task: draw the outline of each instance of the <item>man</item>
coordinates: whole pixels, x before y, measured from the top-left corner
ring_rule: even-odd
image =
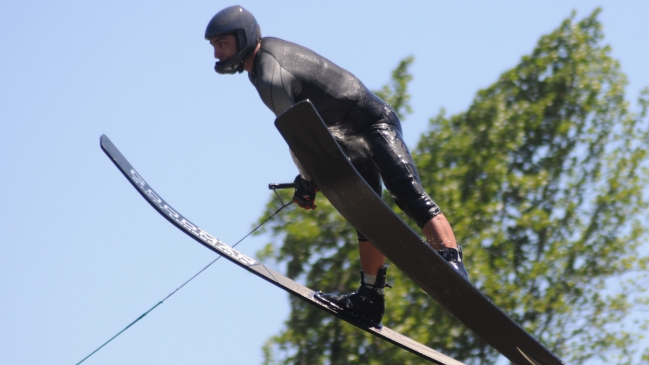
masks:
[[[300,101],[309,99],[318,111],[332,134],[361,175],[376,192],[381,196],[382,180],[400,208],[421,227],[429,244],[457,270],[459,274],[469,279],[462,261],[461,248],[457,245],[451,226],[438,207],[422,188],[417,170],[402,137],[400,121],[392,108],[368,90],[355,76],[307,48],[276,38],[262,38],[259,25],[252,14],[240,6],[231,6],[217,13],[208,24],[205,37],[214,48],[215,69],[218,74],[230,74],[247,71],[263,102],[278,116]],[[357,292],[344,295],[322,294],[318,298],[332,303],[364,319],[372,326],[380,327],[384,311],[384,289],[386,282],[385,256],[358,231],[359,250],[362,269],[360,287]],[[295,180],[296,186],[294,201],[303,209],[315,209],[316,187],[293,156],[300,173]]]

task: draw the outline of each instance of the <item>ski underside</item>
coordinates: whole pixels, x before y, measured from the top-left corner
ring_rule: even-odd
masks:
[[[101,148],[127,179],[151,206],[176,227],[200,243],[233,263],[293,295],[359,328],[431,362],[436,364],[447,365],[463,365],[462,363],[411,339],[385,326],[379,329],[365,325],[357,319],[314,299],[316,292],[277,272],[219,240],[190,221],[174,209],[153,190],[119,151],[106,135],[102,135],[100,139]]]
[[[515,322],[489,299],[456,272],[454,268],[427,244],[383,202],[358,173],[341,149],[313,105],[307,100],[297,104],[277,118],[275,125],[306,172],[325,196],[342,216],[357,229],[396,266],[420,288],[469,328],[513,363],[519,365],[562,365],[561,360]]]

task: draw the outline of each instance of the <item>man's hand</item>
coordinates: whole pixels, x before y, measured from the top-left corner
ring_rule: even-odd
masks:
[[[309,210],[316,209],[317,206],[314,204],[317,190],[317,188],[314,182],[303,179],[301,175],[297,175],[294,181],[295,185],[295,191],[293,201],[303,208]]]

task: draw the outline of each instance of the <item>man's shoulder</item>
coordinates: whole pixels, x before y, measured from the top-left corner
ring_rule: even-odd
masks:
[[[286,53],[286,49],[292,49],[296,51],[308,50],[307,48],[292,42],[282,39],[274,37],[262,37],[261,50],[262,50],[272,54],[279,53],[279,52]]]
[[[336,72],[346,72],[329,60],[311,49],[295,43],[274,37],[263,37],[260,49],[261,60],[268,56],[272,57],[283,68],[291,72],[297,73],[310,72],[314,74],[325,67]]]
[[[294,43],[275,37],[263,37],[262,40],[262,46],[264,45],[285,44],[292,44]]]

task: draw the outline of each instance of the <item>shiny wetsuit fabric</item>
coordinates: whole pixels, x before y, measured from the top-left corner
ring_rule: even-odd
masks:
[[[381,179],[399,207],[422,228],[429,219],[442,212],[421,187],[420,179],[410,153],[403,140],[400,122],[395,112],[390,106],[375,95],[352,74],[312,51],[306,48],[280,39],[267,37],[262,40],[261,47],[256,56],[253,69],[249,74],[250,81],[256,88],[263,102],[278,116],[300,101],[310,100],[337,141],[361,175],[376,192],[381,195]],[[359,240],[365,240],[363,236],[359,234]]]

